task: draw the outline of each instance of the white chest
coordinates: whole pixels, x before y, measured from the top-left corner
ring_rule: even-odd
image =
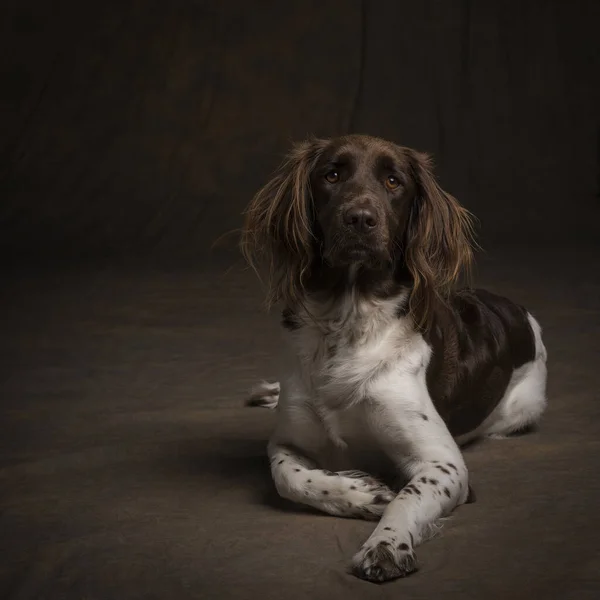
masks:
[[[309,389],[313,398],[329,408],[342,408],[351,406],[369,396],[370,389],[383,377],[388,377],[392,373],[413,372],[416,365],[422,365],[422,337],[415,332],[408,320],[391,316],[387,312],[369,307],[371,310],[356,311],[314,326],[307,326],[294,334],[293,341],[302,372],[302,378]]]

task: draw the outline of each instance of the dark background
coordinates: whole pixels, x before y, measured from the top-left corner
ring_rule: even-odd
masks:
[[[600,471],[600,277],[598,273],[600,197],[600,3],[595,0],[464,0],[144,1],[4,0],[0,10],[0,256],[4,266],[0,294],[0,597],[9,599],[74,598],[266,598],[405,597],[416,598],[553,598],[583,600],[598,598]],[[259,286],[240,261],[236,246],[243,208],[277,165],[290,143],[309,134],[329,136],[349,132],[377,135],[433,154],[441,183],[481,219],[478,283],[524,303],[542,322],[550,357],[549,410],[541,431],[515,440],[485,443],[465,451],[478,500],[446,523],[442,537],[419,548],[420,574],[380,589],[346,574],[348,560],[372,530],[372,524],[295,512],[274,497],[264,450],[274,414],[242,407],[246,390],[260,378],[277,376],[281,352],[277,320],[263,314]]]
[[[26,2],[14,0],[3,11],[0,33],[3,88],[0,125],[1,188],[0,235],[4,256],[46,257],[154,255],[176,259],[204,254],[219,236],[240,226],[240,212],[292,142],[310,133],[326,136],[350,132],[372,133],[434,154],[442,183],[480,218],[484,246],[503,241],[558,244],[598,235],[600,179],[600,53],[598,49],[599,4],[594,1],[371,1],[207,2],[203,1],[143,2]]]

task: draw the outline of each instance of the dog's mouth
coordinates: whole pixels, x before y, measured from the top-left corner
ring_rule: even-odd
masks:
[[[361,242],[351,244],[347,245],[340,249],[336,254],[334,262],[341,266],[350,266],[359,264],[371,267],[375,267],[379,265],[383,262],[387,261],[387,253],[379,247]]]
[[[372,257],[374,253],[373,249],[367,246],[363,245],[357,245],[348,248],[343,252],[343,256],[347,259],[352,261],[357,260],[364,260],[368,259]]]

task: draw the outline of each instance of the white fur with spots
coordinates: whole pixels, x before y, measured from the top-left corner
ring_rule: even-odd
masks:
[[[349,297],[345,303],[338,304],[334,312],[320,314],[318,324],[309,324],[289,334],[298,360],[290,377],[281,383],[263,383],[253,391],[254,404],[277,408],[277,422],[268,449],[274,483],[281,496],[336,516],[380,519],[375,529],[352,560],[353,571],[360,577],[372,581],[383,581],[407,575],[416,568],[415,547],[435,530],[436,521],[466,501],[469,493],[468,472],[458,444],[478,436],[507,434],[538,421],[546,405],[546,354],[537,320],[529,317],[535,335],[536,355],[533,361],[515,370],[505,396],[496,409],[477,430],[455,440],[434,407],[427,389],[425,375],[432,349],[413,327],[409,318],[397,318],[396,309],[402,297],[370,302]],[[359,467],[351,461],[365,451],[368,445],[376,446],[409,481],[397,494],[372,476],[347,470]]]

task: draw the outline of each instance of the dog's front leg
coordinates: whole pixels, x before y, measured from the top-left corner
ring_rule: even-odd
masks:
[[[380,518],[386,506],[395,496],[390,489],[381,482],[365,473],[358,471],[347,471],[333,472],[320,468],[302,455],[296,448],[272,442],[269,446],[269,454],[273,479],[280,496],[294,502],[307,505],[334,516],[375,520]]]
[[[465,502],[468,494],[468,473],[461,453],[430,399],[424,381],[416,380],[397,382],[382,389],[366,404],[367,421],[383,448],[410,481],[387,507],[379,524],[354,558],[352,564],[353,572],[359,577],[370,581],[381,582],[408,575],[416,569],[415,547],[435,530],[436,519],[450,513],[456,506]]]
[[[347,471],[333,472],[322,468],[317,462],[319,456],[327,453],[327,449],[336,444],[318,412],[303,392],[301,386],[289,387],[283,386],[277,413],[276,428],[268,446],[268,451],[273,481],[280,496],[294,502],[304,504],[331,515],[372,520],[380,518],[386,506],[395,496],[388,487],[373,477],[358,471]]]

